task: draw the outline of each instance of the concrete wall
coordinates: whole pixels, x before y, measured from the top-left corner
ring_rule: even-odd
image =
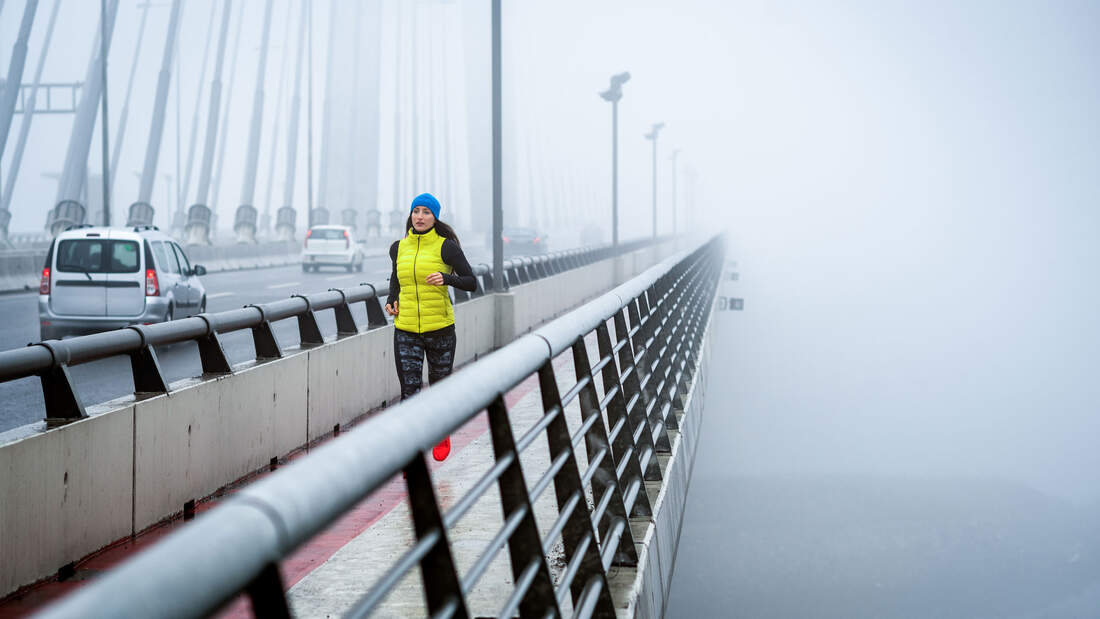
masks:
[[[213,379],[179,381],[170,393],[135,402],[75,423],[0,446],[0,596],[55,573],[62,566],[182,511],[185,502],[202,498],[306,444],[365,413],[400,397],[392,357],[392,325],[303,350],[291,349],[283,359],[236,367],[234,374]],[[512,288],[507,294],[483,296],[456,306],[457,364],[466,363],[649,267],[678,249],[672,242]]]
[[[0,252],[0,292],[34,290],[38,289],[45,260],[46,250],[17,250]]]
[[[77,422],[0,448],[0,571],[0,595],[54,572],[65,565],[131,533],[134,407],[128,406],[101,417]]]
[[[285,455],[305,442],[308,389],[308,354],[297,354],[278,361],[254,366],[229,376],[201,383],[136,403],[134,407],[134,461],[133,465],[134,497],[133,531],[140,531],[181,510],[185,502],[207,496],[226,484],[268,465],[271,459]]]

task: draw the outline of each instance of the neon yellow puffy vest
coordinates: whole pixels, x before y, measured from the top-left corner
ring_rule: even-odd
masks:
[[[434,228],[423,234],[415,234],[410,230],[408,235],[400,241],[397,252],[396,269],[400,287],[398,315],[394,323],[396,328],[409,332],[420,333],[441,329],[454,324],[454,315],[448,285],[433,286],[425,283],[426,276],[435,272],[451,274],[454,270],[443,261],[441,254],[444,238],[438,235]]]

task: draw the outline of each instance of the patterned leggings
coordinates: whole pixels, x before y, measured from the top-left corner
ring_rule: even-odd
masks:
[[[433,384],[449,375],[452,370],[457,340],[454,325],[442,329],[418,334],[394,328],[394,355],[396,368],[401,386],[402,401],[417,393],[422,388],[423,362],[426,355],[428,363],[429,384]]]

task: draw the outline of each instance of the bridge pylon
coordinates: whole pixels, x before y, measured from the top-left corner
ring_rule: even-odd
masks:
[[[256,244],[256,239],[257,225],[257,217],[258,213],[256,208],[250,205],[240,205],[236,211],[234,225],[234,231],[238,243]]]
[[[210,232],[212,212],[210,208],[204,205],[198,204],[193,204],[188,211],[188,218],[185,227],[185,236],[189,245],[211,245]]]
[[[276,216],[275,230],[276,240],[283,241],[293,241],[296,227],[296,220],[297,214],[295,209],[289,206],[285,206],[278,209]]]
[[[132,204],[129,209],[126,226],[146,226],[153,225],[155,210],[151,204],[139,201]]]

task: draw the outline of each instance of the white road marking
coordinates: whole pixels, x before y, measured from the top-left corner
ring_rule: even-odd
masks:
[[[287,283],[267,286],[267,289],[277,289],[291,287],[300,285],[300,282],[289,282]]]
[[[207,299],[213,299],[225,297],[234,295],[236,293],[230,292],[219,292],[221,293],[209,294],[207,295]]]
[[[346,279],[354,277],[354,275],[349,274],[347,275],[335,276],[326,278],[326,281],[334,281]]]

